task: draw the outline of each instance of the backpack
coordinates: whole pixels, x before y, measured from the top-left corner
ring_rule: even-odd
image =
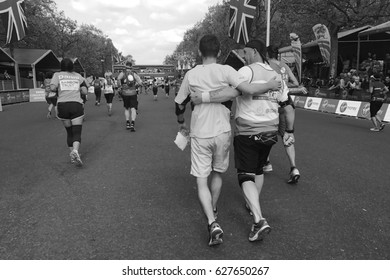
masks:
[[[134,87],[136,81],[134,76],[131,72],[130,74],[126,76],[125,74],[121,80],[122,85],[125,84],[129,87]]]

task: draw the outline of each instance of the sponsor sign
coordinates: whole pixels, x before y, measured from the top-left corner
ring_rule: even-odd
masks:
[[[364,118],[369,119],[370,117],[370,103],[368,102],[361,102],[361,105],[357,116],[361,118]]]
[[[322,100],[322,98],[311,97],[307,97],[307,99],[304,107],[305,109],[314,110],[318,111]]]
[[[295,107],[300,108],[304,108],[304,107],[306,103],[307,97],[297,96],[296,96],[294,100],[294,103]]]
[[[357,116],[360,108],[361,102],[355,101],[340,100],[339,102],[335,113],[349,116]]]
[[[335,113],[339,102],[339,100],[331,99],[322,99],[321,105],[320,106],[319,111],[331,113]]]
[[[390,104],[386,104],[388,103],[384,104],[383,104],[381,109],[378,113],[379,118],[387,122],[390,122]]]
[[[34,89],[30,89],[29,92],[30,95],[29,100],[31,102],[46,102],[45,97],[45,90],[43,89],[38,88]]]
[[[2,106],[1,97],[0,99],[0,111],[4,111],[2,110]]]

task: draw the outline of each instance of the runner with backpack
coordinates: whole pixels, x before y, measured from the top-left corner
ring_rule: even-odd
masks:
[[[137,113],[138,105],[138,98],[136,90],[136,84],[141,85],[142,81],[136,73],[131,70],[132,65],[129,61],[126,65],[131,68],[126,69],[126,73],[121,72],[118,77],[118,87],[121,92],[124,106],[125,110],[126,128],[127,129],[135,133],[135,121]],[[129,120],[131,116],[131,121]]]

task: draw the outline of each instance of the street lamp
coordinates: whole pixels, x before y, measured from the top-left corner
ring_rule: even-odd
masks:
[[[104,64],[105,60],[103,59],[101,59],[102,69],[102,77],[104,77]]]

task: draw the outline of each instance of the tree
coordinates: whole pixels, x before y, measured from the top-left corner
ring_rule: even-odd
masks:
[[[86,25],[78,26],[77,22],[67,17],[63,11],[58,11],[56,4],[53,0],[30,0],[25,2],[25,13],[27,20],[27,30],[26,35],[21,41],[13,43],[4,47],[19,48],[27,48],[50,49],[59,57],[77,57],[80,61],[88,74],[101,75],[102,69],[107,70],[111,70],[114,56],[118,54],[118,50],[115,47],[111,39],[100,30],[92,25]],[[5,30],[0,23],[0,38],[5,38]],[[135,62],[130,54],[131,61]]]

